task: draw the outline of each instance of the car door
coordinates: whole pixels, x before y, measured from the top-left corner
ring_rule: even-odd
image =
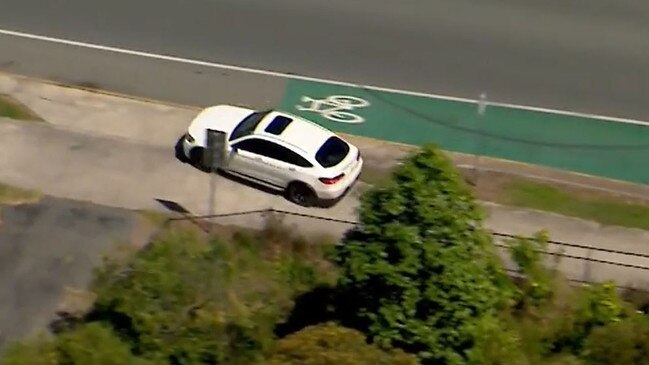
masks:
[[[235,142],[232,146],[231,155],[229,158],[228,169],[229,170],[252,180],[268,184],[273,184],[269,171],[270,167],[268,163],[268,156],[269,142],[260,138],[252,137],[239,142]]]
[[[272,183],[277,186],[286,187],[290,182],[298,180],[302,181],[306,171],[312,168],[312,164],[298,153],[287,147],[277,143],[269,142],[267,153],[268,160],[266,162],[268,166],[269,178]]]

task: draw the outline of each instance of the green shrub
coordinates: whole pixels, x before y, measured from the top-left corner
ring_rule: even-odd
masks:
[[[50,338],[41,335],[35,338],[28,339],[21,341],[10,343],[4,351],[2,358],[0,360],[0,365],[23,365],[27,364],[50,365],[60,365],[59,358],[54,341]]]
[[[418,365],[417,357],[406,354],[399,350],[387,351],[381,350],[377,346],[367,344],[364,335],[360,332],[329,323],[305,328],[298,332],[279,340],[272,355],[266,365]]]
[[[278,265],[278,261],[266,260],[254,246],[231,246],[219,240],[203,241],[193,234],[183,231],[172,231],[139,255],[126,266],[110,266],[98,276],[95,286],[98,298],[91,320],[108,322],[129,340],[135,352],[157,361],[178,364],[250,364],[259,360],[273,341],[273,327],[286,316],[292,305],[293,287],[297,286],[295,276],[311,276],[303,273],[294,274],[295,269],[287,270]]]
[[[584,350],[582,355],[588,365],[628,365],[649,364],[649,320],[646,315],[636,314],[617,322],[613,322],[599,328],[595,328],[585,341]]]
[[[543,359],[538,365],[585,365],[583,361],[579,358],[573,355],[569,354],[560,354]]]
[[[416,354],[426,363],[463,364],[467,362],[467,353],[474,345],[476,328],[484,318],[493,316],[496,310],[510,299],[511,281],[505,277],[489,234],[482,227],[482,215],[472,194],[448,159],[435,147],[427,146],[404,162],[395,172],[390,181],[369,190],[361,197],[360,225],[349,233],[332,257],[340,271],[339,286],[347,300],[339,305],[346,311],[345,323],[366,332],[371,340],[387,347],[395,346]]]
[[[548,349],[553,353],[568,352],[574,354],[579,354],[587,337],[595,328],[617,322],[623,319],[627,313],[628,307],[619,297],[616,286],[611,282],[600,284],[586,285],[576,292],[574,306],[562,318],[558,318],[554,330],[546,340],[548,344]]]
[[[111,329],[101,324],[93,323],[94,324],[83,325],[71,331],[63,333],[54,339],[49,339],[41,337],[12,345],[7,351],[1,365],[24,365],[28,364],[39,365],[150,365],[153,364],[132,354],[127,344],[119,339]]]
[[[472,348],[468,352],[469,363],[473,365],[527,365],[528,361],[523,352],[521,346],[521,340],[518,333],[507,327],[505,322],[496,317],[485,317],[480,320],[475,328],[474,337],[475,341]]]
[[[518,286],[518,294],[516,298],[516,306],[519,310],[528,311],[533,311],[547,304],[553,299],[556,282],[555,273],[554,271],[546,267],[546,263],[542,261],[543,256],[543,252],[547,252],[548,244],[548,236],[544,233],[539,233],[533,237],[528,238],[520,237],[508,241],[508,245],[512,259],[518,267],[522,275],[521,279]]]

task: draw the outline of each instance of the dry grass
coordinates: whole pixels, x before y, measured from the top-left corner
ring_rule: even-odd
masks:
[[[6,95],[0,95],[0,117],[4,117],[17,120],[30,121],[43,121],[43,119],[31,110],[24,105],[18,101]]]
[[[39,192],[33,191],[15,187],[0,183],[0,205],[15,205],[33,203],[39,201],[43,195]]]

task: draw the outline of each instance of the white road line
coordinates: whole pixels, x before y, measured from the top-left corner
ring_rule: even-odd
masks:
[[[15,31],[0,28],[0,34],[3,35],[42,41],[97,50],[167,61],[194,65],[206,67],[223,69],[284,78],[330,84],[334,85],[407,95],[470,103],[478,103],[478,100],[404,90],[367,85],[363,85],[327,79],[290,74],[272,71],[197,60],[173,56],[151,53],[95,44]],[[531,111],[594,119],[638,125],[649,126],[649,122],[638,120],[559,110],[521,105],[493,102],[488,102],[489,105]]]

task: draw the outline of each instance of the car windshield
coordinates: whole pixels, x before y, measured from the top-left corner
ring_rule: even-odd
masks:
[[[234,140],[247,135],[251,134],[256,128],[260,122],[269,112],[267,111],[262,111],[258,112],[254,112],[249,115],[241,121],[233,131],[229,139],[230,140]]]
[[[332,136],[323,144],[317,152],[315,157],[317,162],[324,167],[327,168],[335,166],[345,159],[350,149],[349,145],[344,141],[336,136]]]

